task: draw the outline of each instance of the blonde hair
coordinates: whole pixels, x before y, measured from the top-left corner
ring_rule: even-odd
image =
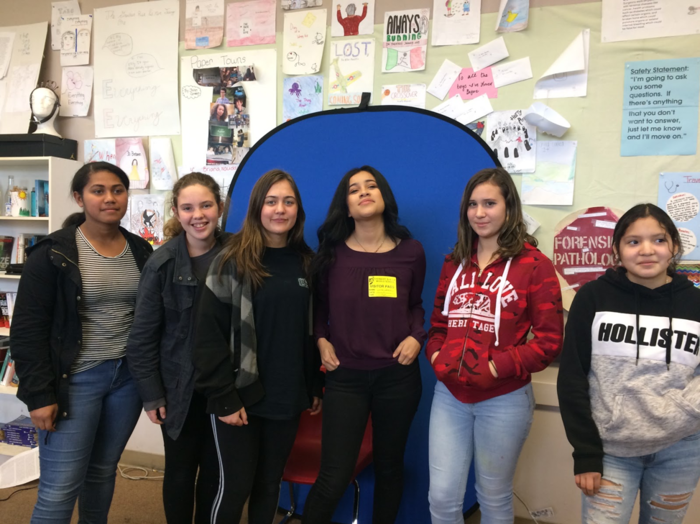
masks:
[[[222,207],[222,201],[220,193],[220,187],[216,181],[210,176],[199,172],[193,172],[182,177],[173,185],[171,204],[173,208],[177,209],[177,201],[180,193],[184,188],[196,185],[200,185],[210,190],[218,207]],[[168,220],[163,229],[165,240],[167,241],[179,235],[183,230],[182,226],[177,216],[175,216]]]

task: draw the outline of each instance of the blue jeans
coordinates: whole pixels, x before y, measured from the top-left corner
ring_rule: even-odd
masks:
[[[70,524],[75,502],[79,496],[79,524],[106,524],[113,493],[117,463],[136,424],[141,410],[141,401],[124,358],[107,361],[95,367],[71,376],[67,411],[69,416],[63,420],[59,412],[55,432],[39,431],[40,479],[38,498],[31,520],[31,524]]]
[[[431,410],[429,433],[429,470],[430,478],[429,499],[432,524],[464,524],[463,504],[470,465],[473,457],[475,465],[477,499],[480,505],[482,524],[512,524],[514,520],[512,485],[518,458],[531,426],[535,404],[531,384],[510,393],[477,403],[464,403],[456,399],[441,381],[437,381]]]
[[[603,483],[607,481],[613,484],[602,485],[599,493],[591,497],[582,494],[582,523],[611,524],[625,524],[629,522],[638,491],[640,495],[640,524],[654,523],[681,524],[691,501],[692,495],[700,477],[700,432],[678,442],[656,453],[638,457],[618,457],[605,454],[603,460]]]

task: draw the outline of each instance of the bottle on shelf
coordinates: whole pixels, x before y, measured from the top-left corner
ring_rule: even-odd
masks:
[[[30,198],[31,205],[30,203],[31,215],[32,217],[36,217],[38,216],[37,207],[37,194],[34,187],[33,189],[32,187],[31,194],[31,200]]]
[[[10,175],[8,178],[8,184],[6,193],[5,198],[5,205],[4,216],[12,216],[11,207],[11,194],[14,188],[14,176]]]

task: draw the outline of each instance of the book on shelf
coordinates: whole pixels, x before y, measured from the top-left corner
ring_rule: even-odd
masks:
[[[12,360],[11,355],[9,349],[6,353],[4,360],[1,367],[0,368],[0,386],[10,361]]]
[[[35,180],[35,185],[37,216],[42,217],[48,217],[49,209],[49,182],[46,180]]]
[[[0,323],[0,327],[10,328],[8,305],[7,294],[8,293],[0,291],[0,316],[1,314]]]
[[[42,239],[48,235],[42,234],[30,234],[19,233],[17,240],[16,264],[23,264],[26,260],[26,250],[36,244]]]
[[[0,236],[0,270],[5,270],[11,261],[11,257],[14,244],[14,237],[10,236]]]

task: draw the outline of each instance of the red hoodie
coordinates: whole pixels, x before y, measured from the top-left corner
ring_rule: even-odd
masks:
[[[526,243],[521,253],[511,259],[499,258],[480,272],[475,252],[469,267],[457,266],[449,255],[443,265],[437,289],[426,351],[429,361],[435,352],[440,351],[433,364],[436,375],[457,399],[466,403],[479,402],[515,391],[530,382],[532,373],[545,369],[561,351],[563,335],[563,315],[560,285],[551,261],[537,249]],[[494,378],[489,368],[489,358],[494,362],[499,378]],[[530,330],[534,336],[528,340]]]

